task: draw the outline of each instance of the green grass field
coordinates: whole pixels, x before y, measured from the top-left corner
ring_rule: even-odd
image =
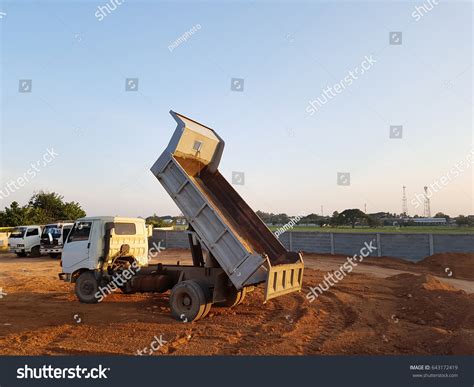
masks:
[[[350,227],[334,227],[300,226],[296,226],[289,231],[300,232],[305,231],[335,233],[409,233],[432,234],[474,234],[474,227],[460,227],[438,226],[409,226],[400,228],[393,226],[388,226],[375,228],[361,227],[352,228]],[[269,228],[273,231],[277,231],[278,227],[273,226]]]

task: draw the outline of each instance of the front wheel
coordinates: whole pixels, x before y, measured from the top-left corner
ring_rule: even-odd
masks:
[[[86,271],[81,274],[77,279],[75,286],[75,291],[76,295],[80,302],[90,304],[98,303],[99,299],[96,294],[97,294],[99,286],[97,280],[94,275],[94,273],[90,271]]]
[[[31,257],[39,257],[41,255],[40,252],[40,246],[36,246],[32,248],[30,254]]]

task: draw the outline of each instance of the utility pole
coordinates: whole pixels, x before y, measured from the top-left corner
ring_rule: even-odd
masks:
[[[408,214],[407,198],[406,195],[406,186],[403,186],[402,206],[402,214],[406,217]]]
[[[428,196],[428,187],[426,186],[425,185],[424,190],[425,194],[424,195],[425,200],[424,203],[424,216],[427,217],[431,217],[430,202],[430,200]]]

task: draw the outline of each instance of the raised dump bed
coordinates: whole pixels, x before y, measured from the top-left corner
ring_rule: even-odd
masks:
[[[224,147],[224,142],[214,130],[171,110],[171,114],[178,124],[168,146],[153,166],[151,170],[175,202],[190,224],[200,245],[224,271],[237,290],[266,282],[265,300],[292,292],[301,290],[304,264],[300,253],[288,252],[280,242],[236,191],[219,172],[218,168]]]

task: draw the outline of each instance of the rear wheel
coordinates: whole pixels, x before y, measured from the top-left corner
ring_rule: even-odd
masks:
[[[220,302],[215,304],[216,306],[221,307],[232,307],[236,306],[240,304],[244,301],[246,293],[246,289],[244,288],[238,291],[233,285],[232,287],[228,294],[226,301]]]
[[[93,304],[99,301],[95,294],[98,292],[98,284],[97,280],[94,275],[94,273],[90,271],[86,271],[79,275],[76,281],[75,287],[75,291],[76,295],[80,302],[84,303]]]
[[[173,287],[171,291],[170,302],[171,313],[175,319],[185,322],[189,322],[198,320],[204,317],[208,314],[212,304],[210,298],[210,292],[207,286],[193,280],[188,280],[179,283]]]
[[[35,257],[39,257],[40,255],[40,246],[36,246],[31,249],[30,256]]]

